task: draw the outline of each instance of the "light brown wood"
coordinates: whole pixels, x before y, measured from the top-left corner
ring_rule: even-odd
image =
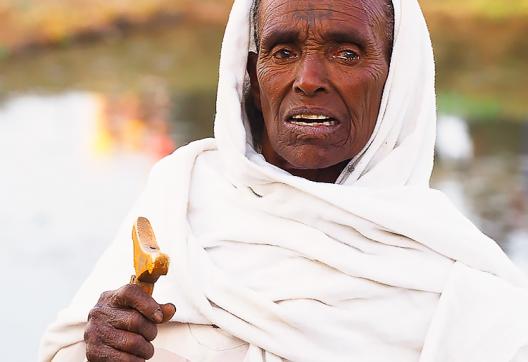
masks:
[[[139,285],[146,292],[152,296],[154,285],[160,276],[168,274],[169,262],[169,257],[165,254],[161,252],[157,243],[155,235],[150,222],[147,218],[139,217],[133,227],[132,234],[134,257],[135,276],[132,276],[131,283]]]

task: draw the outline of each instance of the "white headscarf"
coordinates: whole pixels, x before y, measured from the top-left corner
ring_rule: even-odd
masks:
[[[236,0],[227,26],[222,51],[214,140],[199,141],[183,148],[158,164],[151,176],[148,187],[115,243],[104,255],[70,307],[65,310],[44,341],[43,356],[51,356],[56,349],[82,339],[82,324],[100,291],[117,288],[130,274],[131,249],[128,235],[132,219],[139,214],[151,218],[162,249],[171,255],[171,271],[157,283],[156,298],[177,304],[176,322],[213,324],[250,344],[246,361],[331,361],[510,362],[521,347],[528,344],[527,281],[495,243],[484,235],[451,206],[445,197],[428,186],[432,167],[435,131],[434,65],[430,38],[417,0],[395,0],[395,34],[393,55],[376,128],[369,143],[335,184],[317,183],[293,176],[267,163],[252,147],[243,106],[247,56],[251,41],[251,0]],[[62,332],[72,330],[67,339]]]
[[[369,187],[414,186],[427,186],[432,170],[435,138],[436,110],[434,83],[435,70],[433,54],[427,27],[417,1],[394,1],[395,29],[392,59],[376,127],[370,141],[347,168],[338,183],[352,184]],[[236,1],[234,5],[226,32],[222,49],[220,77],[215,128],[215,136],[220,150],[225,151],[230,162],[245,155],[248,145],[244,123],[239,121],[245,116],[240,106],[243,92],[243,85],[247,77],[245,69],[247,54],[251,44],[250,18],[248,14],[251,10],[251,1]]]

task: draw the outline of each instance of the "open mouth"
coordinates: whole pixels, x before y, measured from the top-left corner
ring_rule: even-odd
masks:
[[[319,114],[298,114],[292,116],[288,118],[288,122],[300,126],[308,126],[312,127],[325,126],[334,126],[338,125],[338,121],[328,116]]]

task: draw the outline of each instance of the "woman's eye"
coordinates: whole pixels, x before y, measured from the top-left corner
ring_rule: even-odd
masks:
[[[350,61],[354,61],[359,59],[359,55],[354,51],[350,50],[340,50],[335,56],[335,58],[337,58],[341,60]]]
[[[274,53],[274,57],[278,59],[285,60],[290,59],[296,57],[296,54],[291,50],[284,48],[279,50]]]

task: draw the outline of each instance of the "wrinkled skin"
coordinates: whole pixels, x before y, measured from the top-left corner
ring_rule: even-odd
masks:
[[[248,66],[251,83],[251,93],[255,107],[262,112],[265,129],[262,139],[262,152],[267,161],[295,175],[319,182],[334,182],[347,163],[364,148],[373,132],[377,119],[384,87],[389,71],[390,46],[387,35],[388,20],[383,9],[385,2],[381,0],[262,0],[258,24],[260,39],[258,54],[250,52]],[[292,110],[305,108],[314,113],[323,113],[336,119],[338,124],[330,127],[295,127],[288,120]]]
[[[142,362],[153,357],[154,353],[154,348],[151,342],[155,339],[157,332],[157,325],[166,322],[172,318],[176,310],[173,304],[158,304],[155,300],[136,285],[127,285],[117,290],[103,293],[95,307],[90,311],[84,337],[86,345],[86,358],[91,362],[125,361],[136,362]]]
[[[263,114],[265,126],[262,142],[262,151],[267,161],[298,176],[321,182],[334,182],[348,161],[361,151],[368,141],[374,129],[389,68],[389,44],[386,33],[388,19],[382,9],[384,0],[262,0],[259,22],[261,40],[258,53],[249,53],[248,69],[254,106]],[[151,343],[157,335],[157,325],[171,319],[176,309],[172,304],[161,305],[136,286],[127,285],[117,290],[104,293],[89,315],[89,320],[85,333],[88,360],[92,362],[115,361],[142,361],[152,358],[154,351]],[[304,107],[316,113],[329,114],[339,122],[336,126],[322,128],[293,127],[286,122],[290,111]]]

